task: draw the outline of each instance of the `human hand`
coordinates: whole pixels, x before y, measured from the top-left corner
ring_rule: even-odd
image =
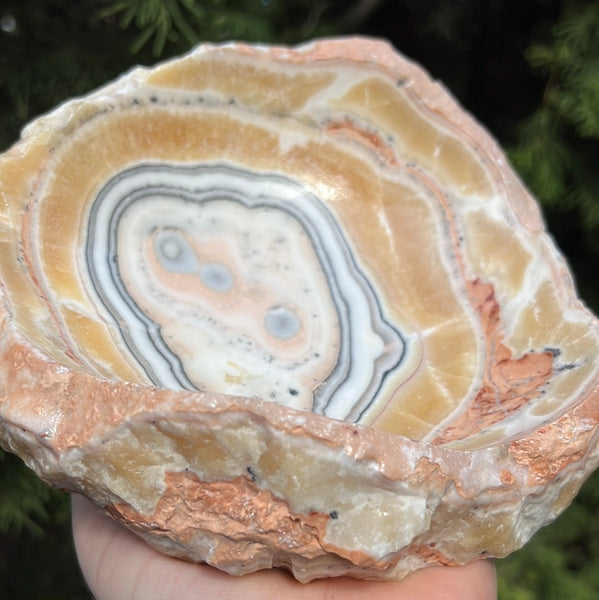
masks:
[[[369,600],[373,598],[380,600],[496,600],[496,586],[494,570],[491,562],[483,560],[461,567],[429,567],[413,573],[401,581],[385,582],[362,581],[348,578],[322,579],[306,584],[299,583],[288,574],[280,570],[262,571],[240,577],[232,577],[210,566],[192,564],[160,554],[130,532],[98,511],[90,502],[74,494],[72,498],[74,540],[82,572],[96,600],[227,600],[231,599],[256,600]]]

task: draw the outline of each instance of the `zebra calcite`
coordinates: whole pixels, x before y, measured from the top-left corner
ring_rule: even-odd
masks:
[[[151,69],[137,69],[88,96],[72,100],[27,126],[20,141],[0,158],[0,440],[50,484],[85,496],[162,552],[239,574],[277,566],[287,568],[301,581],[340,575],[379,579],[397,578],[429,564],[458,564],[489,556],[505,556],[561,512],[597,463],[599,324],[577,299],[567,266],[544,229],[539,209],[492,138],[436,82],[381,41],[334,38],[292,48],[241,45],[201,46],[186,56]]]

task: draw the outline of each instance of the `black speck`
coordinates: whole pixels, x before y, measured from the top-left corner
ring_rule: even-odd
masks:
[[[247,468],[246,469],[250,477],[252,482],[255,482],[257,478],[256,472],[255,471],[251,466],[247,466]]]
[[[291,388],[288,391],[290,395],[295,396],[299,394],[298,390]]]
[[[337,510],[334,510],[329,513],[330,518],[335,520],[339,518],[339,514]]]
[[[564,363],[566,364],[561,364],[556,366],[555,369],[557,371],[564,371],[571,370],[579,366],[575,363]]]
[[[156,96],[151,96],[149,100],[150,100],[151,103],[157,103],[158,101],[158,97]]]
[[[550,353],[555,357],[556,357],[560,356],[561,352],[562,351],[558,348],[547,347],[546,349],[545,347],[545,351]]]

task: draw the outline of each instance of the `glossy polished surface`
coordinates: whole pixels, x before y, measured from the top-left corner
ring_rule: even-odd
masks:
[[[0,159],[0,274],[4,307],[1,360],[3,445],[20,455],[49,482],[84,493],[161,550],[238,573],[284,565],[302,580],[345,573],[370,578],[399,577],[428,563],[460,563],[485,555],[501,556],[524,543],[537,528],[563,510],[597,461],[599,330],[597,319],[578,301],[567,266],[544,229],[537,206],[489,135],[419,68],[379,41],[343,39],[317,42],[295,49],[238,45],[202,46],[184,57],[149,70],[139,69],[91,95],[67,103],[25,128],[22,141]]]

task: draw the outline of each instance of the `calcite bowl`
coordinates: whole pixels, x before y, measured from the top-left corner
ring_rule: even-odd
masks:
[[[544,229],[538,208],[491,137],[439,85],[383,42],[361,39],[318,41],[295,49],[234,44],[200,47],[186,56],[149,70],[138,69],[84,98],[70,101],[26,127],[21,140],[0,159],[0,440],[50,484],[85,495],[160,551],[238,574],[276,566],[288,568],[301,582],[332,575],[391,580],[430,564],[460,564],[482,557],[507,555],[562,511],[597,463],[599,324],[577,299],[568,268]]]

